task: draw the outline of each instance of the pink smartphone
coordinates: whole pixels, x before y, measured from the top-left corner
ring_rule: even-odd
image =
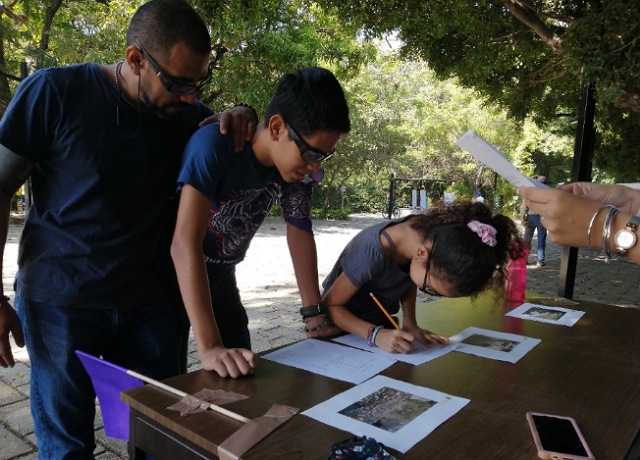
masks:
[[[575,420],[570,417],[531,412],[527,412],[526,417],[533,435],[534,441],[538,451],[538,455],[541,459],[560,460],[596,460],[589,448]]]

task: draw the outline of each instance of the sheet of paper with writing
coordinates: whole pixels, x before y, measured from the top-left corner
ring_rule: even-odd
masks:
[[[434,346],[429,348],[417,341],[415,342],[416,348],[408,354],[398,353],[389,353],[377,347],[369,347],[366,340],[353,334],[348,334],[332,339],[333,341],[358,348],[391,359],[415,365],[419,365],[439,357],[455,349],[458,344],[452,344],[441,347]]]
[[[314,339],[306,339],[262,356],[266,359],[336,379],[353,383],[360,383],[374,376],[394,364],[395,361],[372,353],[333,343]]]
[[[525,176],[500,152],[492,145],[469,129],[455,142],[459,147],[468,152],[481,162],[515,186],[527,186],[548,187],[548,186]]]

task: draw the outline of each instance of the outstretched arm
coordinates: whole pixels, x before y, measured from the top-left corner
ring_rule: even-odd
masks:
[[[544,218],[543,224],[548,231],[550,239],[556,243],[564,246],[581,247],[589,247],[597,249],[603,249],[603,236],[606,219],[610,209],[603,207],[603,202],[577,195],[563,189],[545,189],[533,187],[520,187],[517,192],[527,201],[530,208]],[[635,213],[620,211],[612,221],[610,233],[611,248],[613,251],[613,238],[617,231],[623,229]],[[640,264],[640,244],[636,244],[626,255],[630,259]]]
[[[171,248],[171,253],[174,263],[182,296],[193,331],[204,369],[216,371],[222,377],[230,376],[234,378],[251,373],[257,362],[257,356],[248,349],[226,349],[222,342],[211,304],[211,299],[202,246],[211,202],[207,197],[194,188],[185,184],[182,189],[176,227]]]
[[[621,211],[632,214],[638,214],[640,211],[640,191],[623,185],[613,184],[601,184],[589,182],[576,182],[560,186],[558,188],[578,196],[582,196],[599,202],[603,204],[610,204],[618,207]]]
[[[286,223],[287,235],[287,240],[302,304],[304,306],[308,306],[320,304],[320,298],[317,263],[317,253],[315,239],[312,232],[300,228],[290,223]],[[336,335],[342,331],[329,322],[326,314],[309,319],[305,326],[308,337],[331,337]]]

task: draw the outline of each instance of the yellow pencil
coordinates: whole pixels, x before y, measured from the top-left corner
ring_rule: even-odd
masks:
[[[391,322],[394,326],[397,329],[401,329],[392,317],[386,310],[384,307],[371,291],[370,295],[378,306]]]

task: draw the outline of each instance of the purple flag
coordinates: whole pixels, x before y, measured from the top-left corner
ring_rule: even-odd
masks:
[[[81,351],[75,350],[77,355],[83,364],[92,381],[101,408],[106,436],[128,441],[129,437],[129,406],[120,399],[120,392],[144,385],[143,381],[128,374],[126,369],[114,364]]]

